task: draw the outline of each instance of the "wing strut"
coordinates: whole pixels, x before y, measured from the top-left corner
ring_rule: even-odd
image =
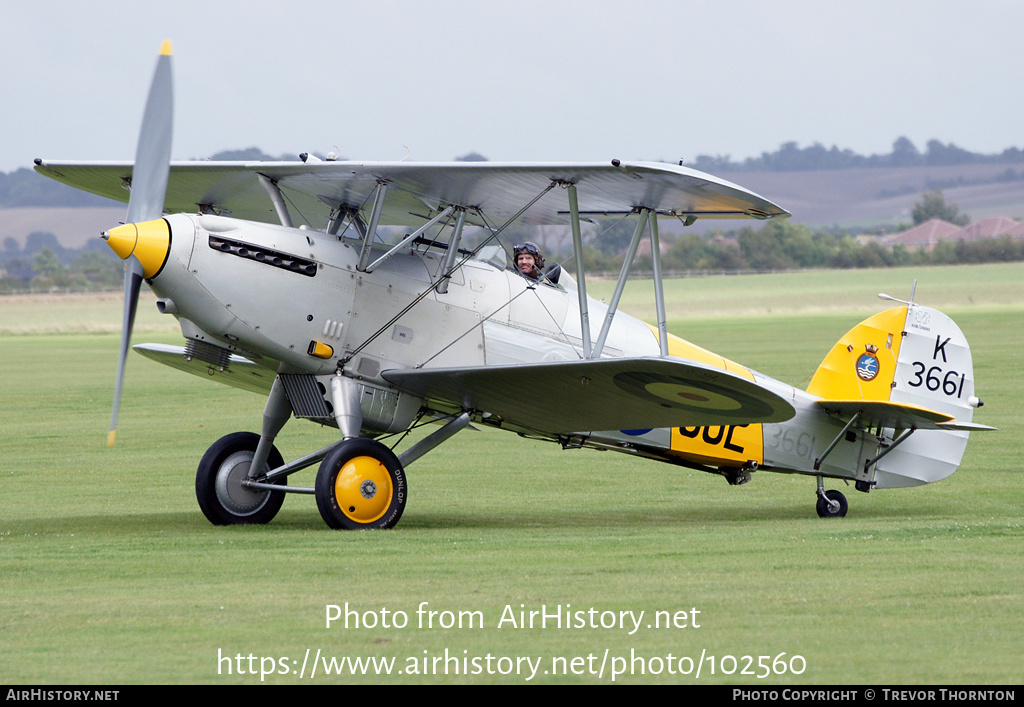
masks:
[[[622,266],[608,310],[594,349],[593,358],[600,358],[608,334],[617,309],[618,304],[624,289],[625,284],[650,214],[648,210],[642,210],[640,214],[628,251]]]
[[[369,274],[381,264],[390,258],[406,245],[420,236],[436,224],[446,218],[455,210],[455,206],[448,206],[433,218],[414,231],[372,263],[362,269]]]
[[[584,358],[591,358],[592,352],[590,327],[586,291],[585,272],[583,260],[583,251],[577,193],[575,185],[569,182],[567,186],[571,220],[573,247],[575,255],[576,275],[578,294],[583,351]]]
[[[651,234],[653,274],[659,335],[660,351],[662,357],[668,357],[668,342],[658,226],[656,213],[650,218],[650,210],[644,209],[641,213],[641,219],[631,243],[631,253],[624,264],[619,281],[616,286],[616,298],[613,306],[609,311],[599,336],[598,346],[592,347],[587,303],[579,209],[575,184],[567,183],[572,230],[573,246],[576,263],[576,276],[578,288],[583,349],[584,358],[599,358],[620,296],[625,274],[628,272],[638,239],[645,222],[650,222]]]
[[[282,226],[290,228],[294,226],[293,225],[287,206],[277,182],[261,173],[257,173],[257,177],[261,185],[270,197]]]
[[[608,310],[591,357],[599,358],[601,354],[613,320],[640,241],[646,227],[650,224],[652,252],[652,260],[660,352],[662,357],[668,357],[668,341],[663,281],[660,252],[660,241],[657,221],[658,213],[652,209],[640,209],[638,222],[633,235],[628,252],[622,266]]]
[[[388,187],[387,182],[379,181],[375,191],[374,200],[370,221],[367,227],[367,231],[364,237],[357,270],[361,272],[366,272],[371,251],[372,242],[376,236],[376,232]]]
[[[463,413],[446,424],[440,429],[415,444],[400,455],[399,459],[404,468],[409,465],[463,429],[470,425],[470,415],[467,411]]]
[[[905,431],[880,453],[874,458],[865,461],[865,474],[869,471],[872,466],[876,466],[881,459],[893,451],[911,436],[916,430],[914,427]]]
[[[358,208],[341,206],[332,212],[328,229],[328,235],[337,236],[346,218],[350,220],[351,225],[355,228],[360,238],[364,238],[366,234],[365,225],[359,217]]]
[[[452,235],[448,244],[448,248],[439,274],[441,279],[437,286],[436,290],[438,294],[446,294],[448,290],[448,286],[458,253],[458,250],[461,239],[466,217],[466,213],[465,209],[459,209],[458,214]]]
[[[827,447],[820,457],[816,458],[813,467],[815,471],[820,470],[821,465],[850,428],[857,420],[862,413],[856,412],[839,433]]]
[[[660,246],[657,222],[657,214],[649,219],[651,230],[652,260],[653,277],[655,288],[656,308],[659,333],[660,352],[662,357],[668,357],[668,342],[665,305],[661,265]]]

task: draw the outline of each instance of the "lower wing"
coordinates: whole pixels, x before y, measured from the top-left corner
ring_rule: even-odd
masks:
[[[667,358],[626,358],[515,365],[436,369],[390,369],[380,374],[398,389],[452,407],[483,412],[513,426],[549,434],[604,430],[778,422],[791,418],[796,412],[787,400],[750,380],[694,362]]]
[[[205,355],[203,350],[189,352],[185,347],[157,344],[138,344],[132,348],[148,358],[183,371],[255,393],[268,394],[276,377],[276,373],[242,356],[216,350],[217,356]]]

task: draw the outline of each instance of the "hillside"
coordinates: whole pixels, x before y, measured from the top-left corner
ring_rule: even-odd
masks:
[[[54,234],[63,247],[71,249],[80,249],[93,239],[98,239],[101,232],[119,224],[125,217],[125,206],[114,202],[107,202],[112,205],[108,207],[83,207],[79,208],[67,207],[32,207],[5,209],[0,209],[0,244],[9,237],[14,239],[20,247],[24,247],[27,236],[34,232],[46,232]]]
[[[895,168],[876,168],[788,172],[725,172],[717,175],[742,185],[778,203],[792,213],[795,221],[814,227],[869,228],[884,227],[889,231],[900,223],[909,223],[911,210],[924,192],[941,187],[947,201],[955,202],[973,221],[993,214],[1024,219],[1024,163],[1015,165],[989,164]]]

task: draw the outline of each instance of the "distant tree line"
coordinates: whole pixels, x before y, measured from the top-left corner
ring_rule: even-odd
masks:
[[[662,269],[670,273],[715,272],[761,272],[806,269],[845,269],[978,263],[1024,260],[1024,239],[997,238],[972,241],[940,241],[932,252],[912,251],[899,244],[890,249],[874,241],[862,243],[851,235],[823,230],[812,230],[804,225],[785,220],[773,220],[758,228],[747,227],[731,233],[707,236],[696,233],[685,233],[675,238],[662,256]],[[607,248],[600,238],[585,253],[585,262],[588,272],[618,273],[623,259],[621,250]],[[650,253],[636,256],[632,272],[650,272],[653,266]],[[609,242],[628,243],[632,230],[623,238],[608,238]]]
[[[979,263],[1024,260],[1024,239],[999,238],[957,242],[940,241],[932,252],[911,251],[899,244],[890,250],[874,241],[863,244],[851,235],[810,228],[787,220],[776,220],[755,228],[747,227],[728,234],[703,235],[693,232],[666,239],[670,244],[662,259],[662,267],[668,273],[766,272],[805,269],[844,269]],[[61,249],[53,234],[31,234],[24,250],[9,238],[0,252],[0,294],[23,292],[116,290],[122,288],[123,264],[100,240],[80,250]],[[632,223],[612,227],[594,240],[584,251],[584,263],[588,272],[613,274],[619,272],[633,229]],[[634,274],[650,273],[652,266],[651,255],[647,253],[636,257],[632,270]],[[550,251],[546,253],[549,265],[566,257]],[[526,239],[533,237],[527,228],[515,232],[515,238]]]
[[[1024,162],[1024,150],[1014,147],[1008,148],[998,155],[987,155],[968,151],[951,143],[945,144],[938,140],[929,140],[924,151],[919,150],[909,138],[899,137],[893,144],[892,151],[888,154],[864,156],[847,149],[840,149],[834,145],[829,149],[817,142],[802,148],[795,142],[784,143],[778,151],[735,162],[728,155],[722,156],[699,155],[694,162],[686,165],[709,173],[736,171],[796,171],[927,166],[947,166],[951,165],[1017,163]],[[1008,179],[1024,179],[1024,173],[1019,175],[1011,169],[1004,177]]]
[[[932,251],[910,250],[899,244],[890,249],[876,241],[861,242],[850,233],[824,229],[816,230],[788,220],[772,220],[762,226],[706,235],[691,232],[675,237],[662,257],[663,270],[679,272],[753,272],[807,269],[841,269],[977,263],[1024,260],[1024,239],[999,238],[970,241],[940,241]],[[621,267],[623,255],[632,237],[634,224],[624,220],[596,235],[585,254],[585,260],[588,270],[615,272]],[[935,218],[963,226],[970,222],[967,215],[961,213],[957,204],[946,201],[940,189],[922,194],[912,211],[913,226]],[[650,254],[638,256],[634,262],[634,271],[652,270]]]
[[[4,239],[0,253],[0,294],[33,291],[37,292],[52,290],[96,291],[121,288],[123,281],[123,263],[101,240],[93,239],[82,249],[71,249],[62,247],[54,234],[46,232],[34,232],[28,235],[24,248],[13,237]]]

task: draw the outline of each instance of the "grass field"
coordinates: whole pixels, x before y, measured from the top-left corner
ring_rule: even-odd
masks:
[[[264,400],[131,357],[116,448],[104,447],[116,364],[120,299],[0,299],[1,404],[0,409],[0,683],[260,683],[320,683],[526,682],[533,668],[516,657],[541,662],[530,682],[611,683],[613,667],[617,683],[1013,684],[1021,682],[1024,626],[1024,511],[1019,454],[1023,448],[1024,264],[895,271],[860,271],[694,279],[669,283],[669,331],[795,385],[811,374],[830,345],[853,324],[882,307],[876,291],[906,298],[916,276],[918,301],[942,308],[957,320],[972,345],[978,394],[986,403],[975,419],[1000,431],[973,435],[961,470],[938,485],[865,494],[847,490],[851,511],[846,519],[822,520],[815,513],[813,478],[759,473],[746,486],[730,487],[720,478],[607,452],[569,451],[494,431],[464,432],[409,468],[410,501],[399,527],[387,532],[343,533],[326,530],[311,497],[290,496],[275,522],[261,527],[212,527],[197,509],[193,487],[196,463],[208,445],[225,433],[258,427]],[[395,659],[392,676],[300,672],[319,655]],[[568,606],[597,621],[597,627],[513,627],[506,613]],[[290,460],[332,441],[337,431],[292,421],[278,440]],[[178,342],[173,323],[142,301],[135,340]],[[631,283],[622,307],[649,319],[650,282]],[[327,605],[349,605],[361,624],[325,623]],[[599,626],[628,611],[645,612],[638,629]],[[658,610],[674,616],[687,627],[653,627]],[[424,602],[435,613],[431,627],[420,627],[417,609]],[[759,655],[781,672],[759,679]],[[608,296],[611,284],[594,282],[592,295]],[[292,482],[311,486],[312,469]]]

